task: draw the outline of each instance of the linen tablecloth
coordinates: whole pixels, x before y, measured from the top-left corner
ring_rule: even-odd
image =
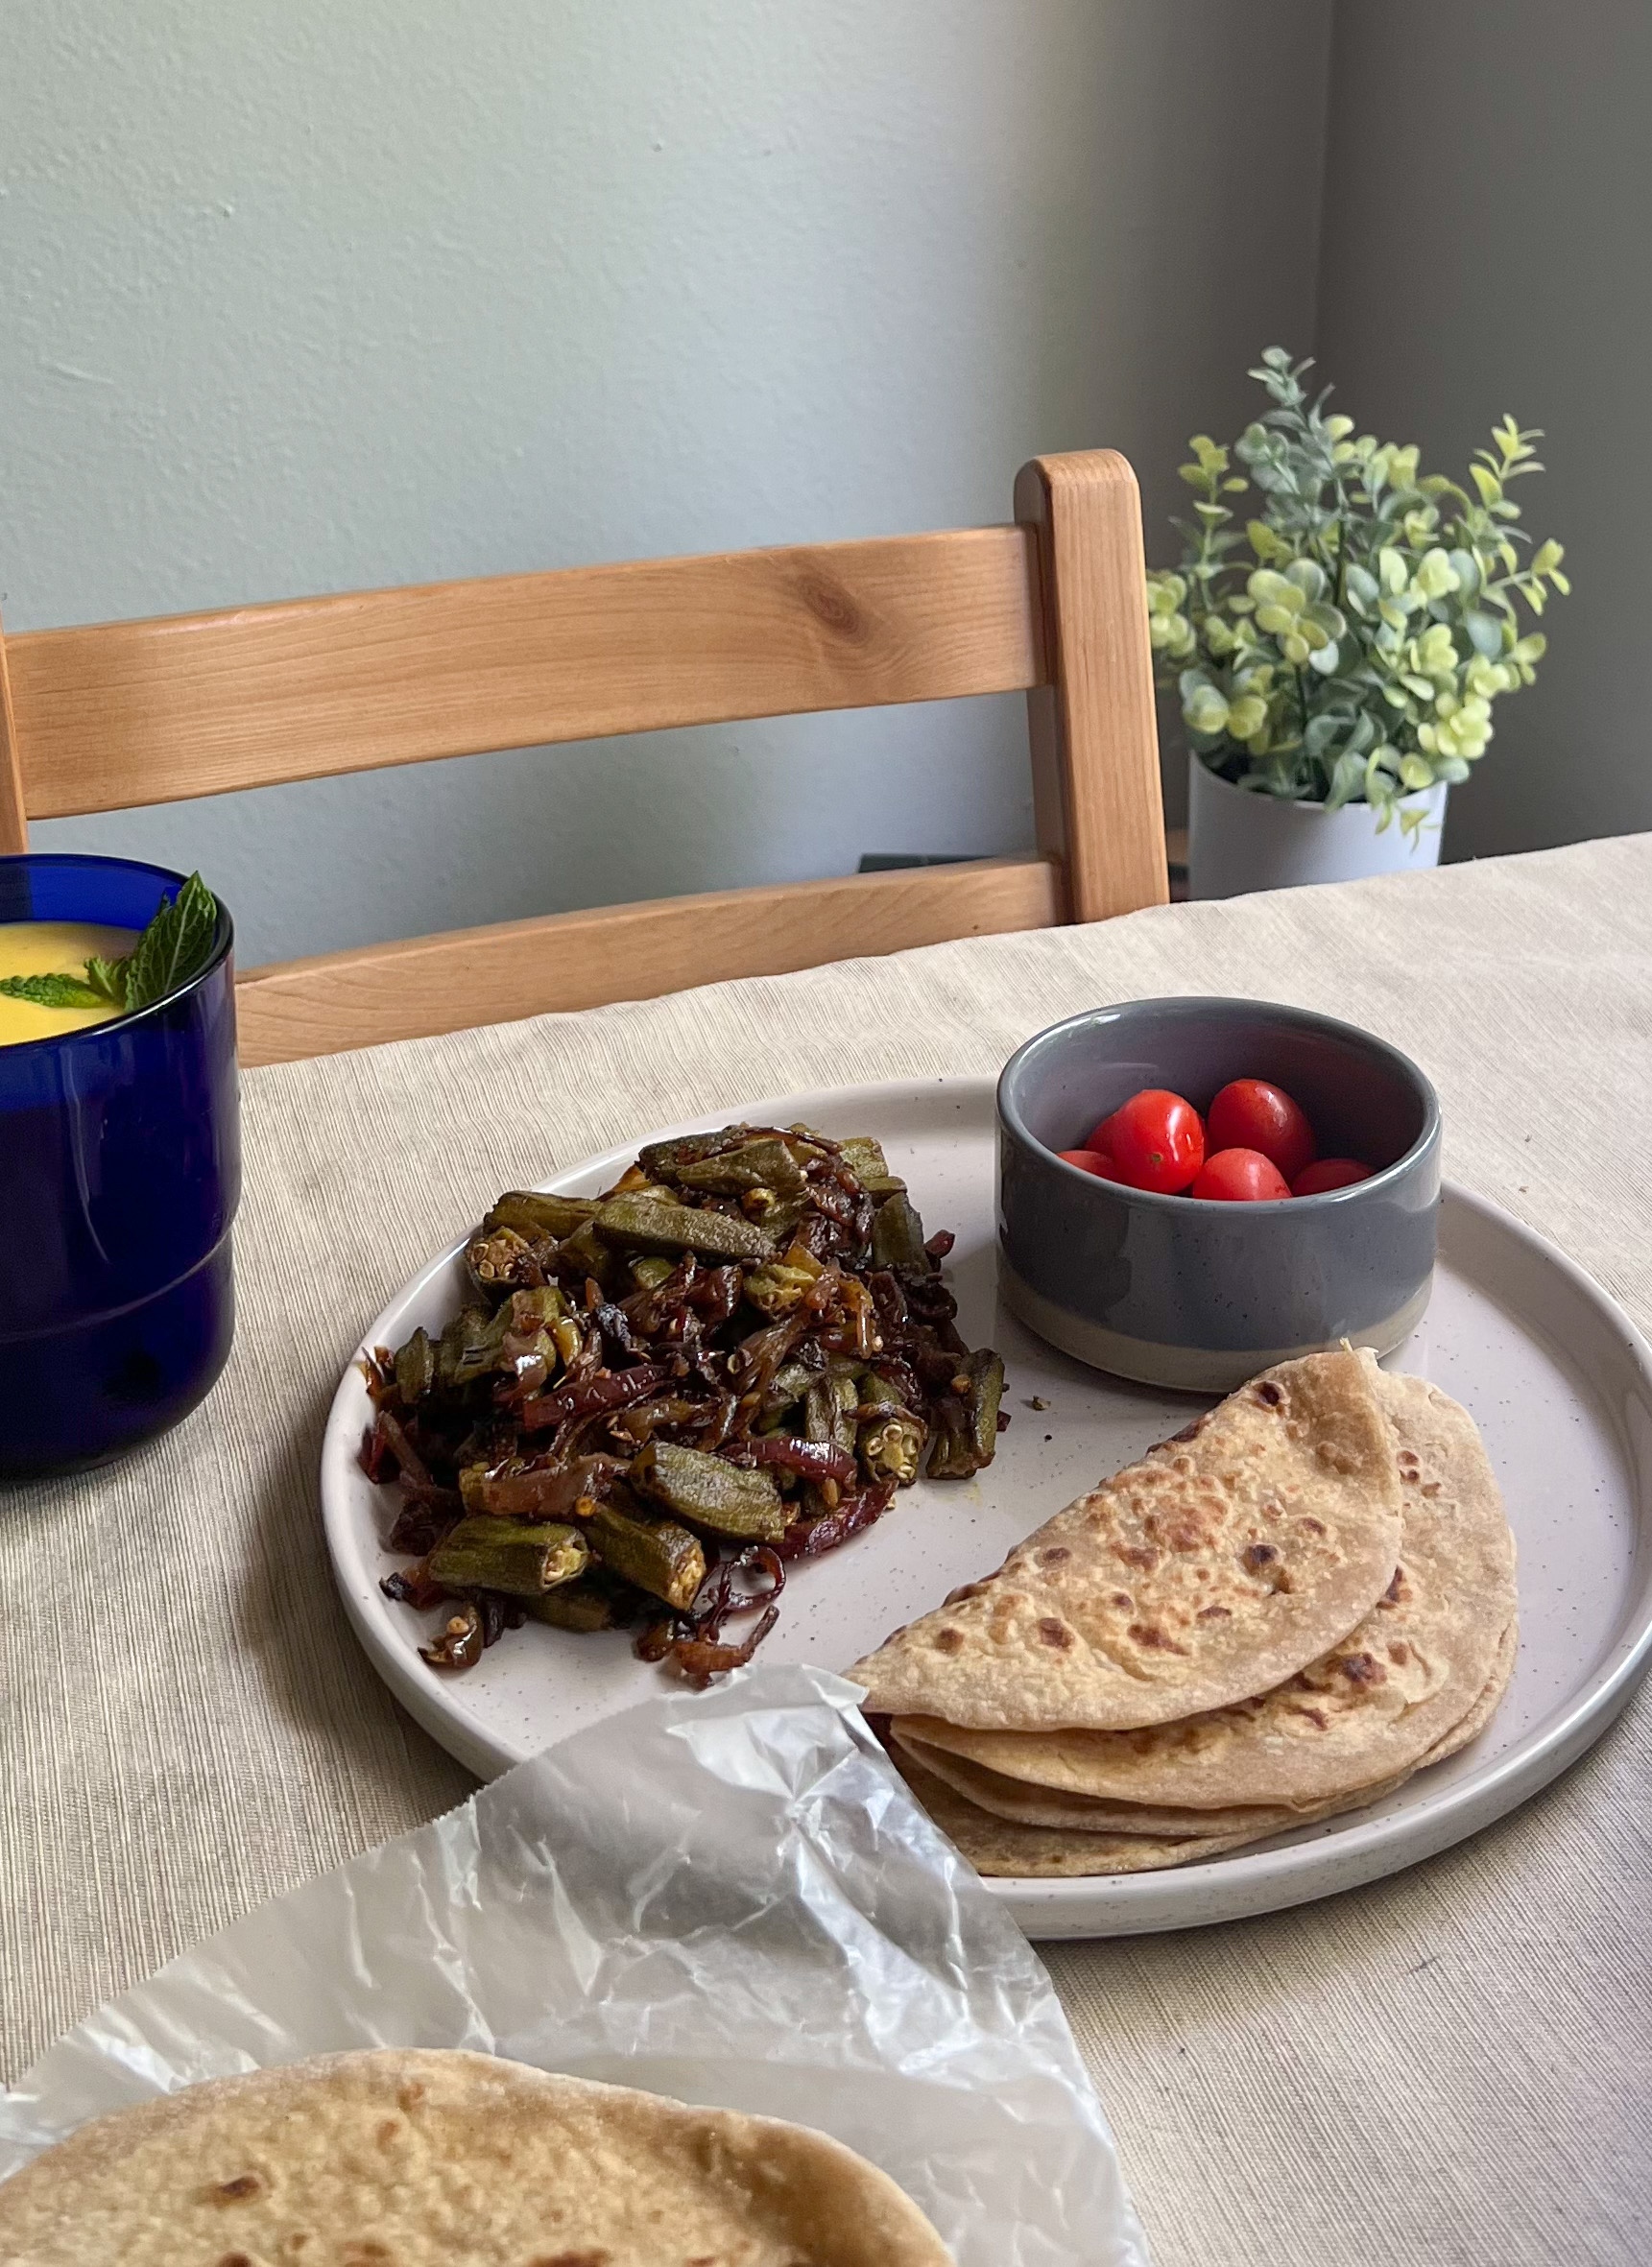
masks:
[[[262,1899],[464,1800],[472,1782],[392,1702],[354,1643],[329,1586],[315,1477],[325,1408],[361,1328],[408,1275],[475,1218],[494,1195],[665,1121],[790,1089],[919,1074],[990,1074],[1031,1031],[1098,1001],[1178,992],[1246,992],[1346,1015],[1420,1060],[1442,1092],[1448,1173],[1550,1234],[1652,1328],[1652,835],[1398,879],[1150,911],[1101,925],[967,943],[251,1073],[244,1085],[247,1189],[236,1240],[241,1322],[229,1369],[208,1403],[171,1437],[108,1472],[0,1498],[0,2065],[12,2076],[79,2015]],[[1316,1906],[1204,1932],[1045,1948],[1047,1961],[1111,2116],[1161,2267],[1284,2267],[1348,2258],[1398,2267],[1625,2267],[1652,2256],[1648,1706],[1643,1698],[1585,1761],[1516,1816],[1413,1872]]]

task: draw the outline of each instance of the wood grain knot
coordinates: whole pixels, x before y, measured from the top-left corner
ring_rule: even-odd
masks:
[[[795,581],[796,595],[812,615],[838,637],[856,644],[870,641],[874,624],[843,585],[818,570],[803,570]]]

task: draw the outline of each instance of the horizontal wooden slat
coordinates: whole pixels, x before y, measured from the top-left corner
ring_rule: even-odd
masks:
[[[1042,859],[1020,857],[694,895],[495,925],[252,969],[242,976],[236,989],[241,1060],[251,1066],[625,999],[644,998],[733,977],[792,971],[841,958],[874,955],[957,938],[1054,925],[1065,918],[1054,869]]]
[[[1044,678],[1030,534],[1006,526],[826,545],[650,561],[330,597],[224,612],[24,633],[7,642],[27,810],[35,818],[78,814],[465,753],[779,713],[932,700],[1025,688]]]

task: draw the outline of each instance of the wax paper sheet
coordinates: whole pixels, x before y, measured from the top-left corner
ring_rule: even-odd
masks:
[[[582,1731],[507,1774],[456,1811],[266,1905],[87,2017],[0,2099],[0,2179],[90,2116],[203,2080],[345,2048],[470,2047],[554,2070],[812,2125],[880,2163],[927,2212],[963,2267],[1147,2267],[1147,2253],[1104,2117],[1044,1972],[1015,1925],[911,1799],[858,1716],[856,1688],[822,1670],[752,1668],[703,1694],[669,1693]]]

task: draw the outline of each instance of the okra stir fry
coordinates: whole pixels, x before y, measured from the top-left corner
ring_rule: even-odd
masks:
[[[397,1483],[402,1501],[387,1547],[417,1556],[381,1587],[416,1608],[450,1608],[423,1658],[439,1670],[468,1668],[503,1632],[534,1619],[569,1632],[634,1627],[637,1654],[699,1679],[744,1664],[774,1625],[788,1563],[828,1551],[878,1519],[900,1486],[974,1474],[994,1458],[1004,1371],[997,1353],[965,1346],[940,1268],[953,1237],[930,1236],[874,1139],[831,1139],[810,1129],[739,1126],[647,1146],[611,1190],[595,1200],[514,1191],[500,1198],[465,1252],[467,1301],[435,1340],[423,1330],[366,1365],[376,1413],[360,1456],[371,1478]],[[727,1622],[756,1613],[741,1642],[724,1638]]]

